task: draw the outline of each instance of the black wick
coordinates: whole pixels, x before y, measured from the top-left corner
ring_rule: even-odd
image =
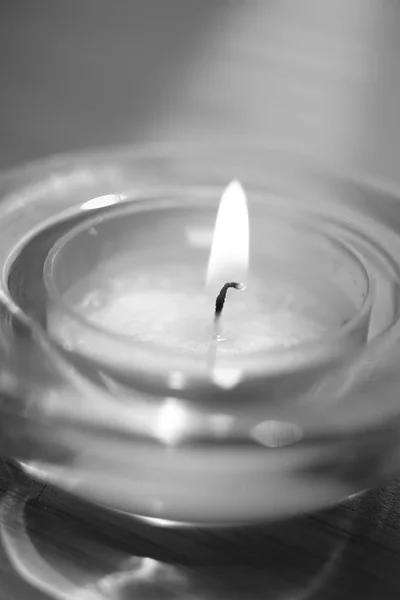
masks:
[[[218,320],[221,315],[225,302],[227,292],[229,288],[233,288],[237,290],[241,290],[245,287],[242,283],[232,282],[228,282],[222,287],[216,299],[215,306],[215,320]]]

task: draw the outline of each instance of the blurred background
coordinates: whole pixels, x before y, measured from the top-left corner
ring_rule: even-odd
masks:
[[[235,135],[265,139],[280,146],[297,147],[337,169],[367,172],[370,176],[396,182],[400,179],[399,58],[400,1],[390,0],[1,0],[0,29],[0,169],[54,153],[117,143],[206,138]]]

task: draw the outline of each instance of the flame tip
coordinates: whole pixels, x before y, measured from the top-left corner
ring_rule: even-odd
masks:
[[[242,183],[237,179],[234,179],[230,181],[226,188],[226,189],[235,188],[240,188],[240,190],[244,192],[244,188]]]

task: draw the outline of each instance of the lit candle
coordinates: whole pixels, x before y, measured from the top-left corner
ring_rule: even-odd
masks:
[[[107,250],[112,242],[105,235],[107,221],[102,217],[96,222],[69,234],[57,245],[48,260],[45,271],[50,294],[56,296],[54,286],[69,284],[62,292],[63,300],[80,319],[71,319],[71,312],[63,313],[55,303],[50,304],[47,321],[51,332],[68,349],[112,361],[120,361],[113,350],[108,358],[107,342],[101,349],[93,341],[91,331],[82,326],[82,319],[105,332],[133,342],[204,357],[206,365],[215,331],[215,317],[219,328],[218,358],[269,350],[291,348],[301,343],[317,340],[329,330],[340,327],[342,321],[351,317],[355,307],[348,296],[339,290],[324,289],[324,281],[311,280],[308,268],[302,274],[296,273],[298,257],[293,256],[293,265],[287,264],[287,258],[272,246],[272,259],[255,248],[254,269],[249,268],[249,221],[244,190],[238,182],[232,182],[223,193],[214,230],[192,222],[182,228],[185,236],[195,248],[190,255],[182,247],[181,254],[173,237],[165,240],[165,231],[170,226],[179,230],[179,213],[174,223],[163,214],[153,230],[148,222],[149,231],[132,231],[132,247],[119,248],[117,252]],[[85,261],[92,252],[97,253],[94,268],[72,279],[66,276],[66,269],[78,268],[77,261]],[[265,229],[267,245],[276,244],[279,231]],[[213,239],[204,283],[204,250],[209,244]],[[139,248],[135,236],[141,244],[148,234],[153,239],[154,247]],[[243,289],[246,283],[246,293],[228,292],[228,288]],[[115,225],[121,218],[114,217],[113,236],[119,234]],[[311,257],[310,250],[305,247],[305,257]],[[142,258],[140,264],[136,265],[138,252]],[[259,224],[257,246],[261,243]],[[75,253],[83,243],[80,256]],[[283,265],[289,272],[279,272]],[[62,254],[67,254],[67,264]],[[227,291],[229,298],[224,302]]]

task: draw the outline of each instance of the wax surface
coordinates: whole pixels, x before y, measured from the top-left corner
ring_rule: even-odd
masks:
[[[144,272],[136,272],[133,277],[116,276],[112,282],[108,280],[106,285],[96,286],[82,294],[75,289],[72,295],[81,299],[75,302],[75,309],[91,322],[111,332],[130,337],[135,340],[186,352],[204,354],[208,352],[215,332],[214,319],[215,297],[207,295],[201,275],[197,270],[184,265],[166,265]],[[244,291],[229,290],[219,324],[220,339],[217,350],[221,353],[239,353],[278,348],[285,348],[318,338],[327,330],[327,325],[300,311],[296,312],[293,297],[269,299],[261,283],[255,278],[249,281]]]

